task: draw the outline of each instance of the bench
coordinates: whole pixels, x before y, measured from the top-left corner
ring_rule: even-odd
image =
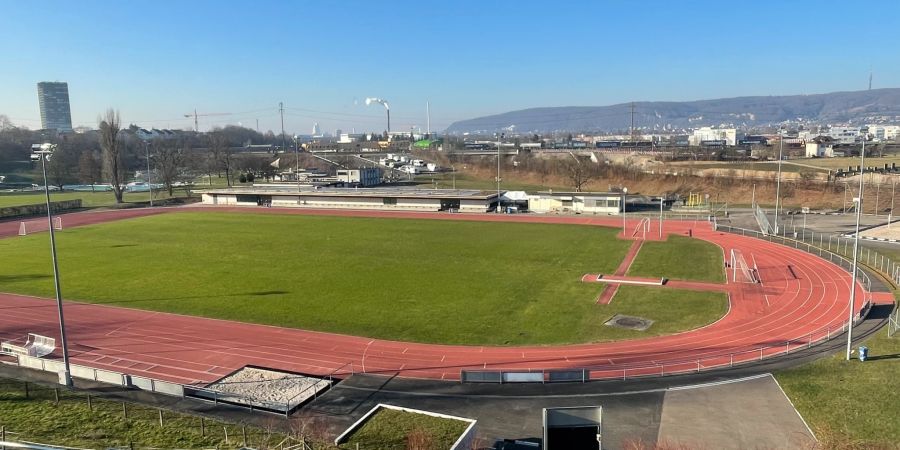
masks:
[[[25,343],[21,345],[17,344],[13,341],[8,341],[0,343],[0,351],[24,355],[34,357],[42,357],[51,354],[55,349],[55,339],[50,337],[29,333],[26,338]]]

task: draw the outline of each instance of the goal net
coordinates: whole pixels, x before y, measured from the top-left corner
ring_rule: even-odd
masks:
[[[20,222],[18,234],[20,236],[25,236],[32,233],[48,231],[48,224],[47,220],[39,219],[38,220],[24,221]],[[53,230],[62,230],[62,218],[57,216],[53,218]]]
[[[732,282],[759,283],[758,269],[755,264],[755,259],[752,267],[748,264],[741,251],[733,248],[730,253],[730,264],[732,271]]]
[[[649,230],[650,232],[650,222],[649,218],[642,218],[638,224],[633,231],[631,237],[636,237],[640,235],[642,239],[646,239],[646,235]]]

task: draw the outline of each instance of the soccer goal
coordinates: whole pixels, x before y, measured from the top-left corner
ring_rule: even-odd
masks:
[[[38,232],[48,231],[47,221],[42,219],[37,220],[25,221],[20,222],[18,234],[20,236],[26,236],[26,235]],[[62,222],[62,218],[57,216],[53,218],[53,230],[63,230]]]
[[[637,226],[634,229],[631,237],[635,237],[641,234],[641,238],[645,240],[646,239],[646,235],[650,230],[650,219],[645,217],[641,219]]]
[[[732,281],[735,282],[756,283],[760,282],[758,274],[758,267],[756,267],[755,259],[753,259],[754,263],[752,267],[748,264],[741,251],[733,248],[730,253],[730,264],[732,271]]]

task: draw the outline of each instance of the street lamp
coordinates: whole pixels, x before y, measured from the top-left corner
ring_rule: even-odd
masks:
[[[774,224],[775,234],[778,235],[779,231],[778,219],[779,217],[780,186],[782,166],[783,154],[784,131],[781,127],[779,130],[780,141],[779,148],[779,154],[777,167],[776,190],[776,195]]]
[[[54,231],[48,184],[47,183],[46,164],[57,147],[55,144],[46,143],[42,144],[33,144],[31,158],[33,161],[40,160],[43,174],[48,223],[50,236],[51,251],[53,266],[55,290],[59,321],[64,367],[64,371],[62,375],[64,385],[68,387],[72,387],[72,382],[70,369],[62,303],[60,283]]]
[[[860,154],[860,180],[858,197],[853,201],[857,202],[856,207],[856,219],[853,258],[851,277],[851,285],[850,302],[848,316],[848,332],[846,352],[846,360],[851,360],[852,333],[856,290],[856,279],[858,267],[858,252],[860,236],[860,221],[863,204],[865,160],[865,148],[867,127],[860,130],[863,134],[862,148]]]
[[[500,213],[501,205],[501,193],[500,195],[501,187],[501,179],[500,175],[501,165],[501,147],[502,139],[505,135],[505,133],[501,133],[498,135],[497,148],[497,174],[496,178],[497,186],[497,213]]]
[[[295,145],[296,165],[296,169],[295,173],[297,180],[297,184],[298,192],[301,192],[301,187],[299,173],[300,166],[299,153],[298,135],[293,135],[293,140]],[[299,196],[298,201],[299,203]]]
[[[626,186],[622,190],[623,194],[622,199],[622,205],[623,227],[623,237],[627,234],[626,227],[626,207],[627,191],[628,191]]]

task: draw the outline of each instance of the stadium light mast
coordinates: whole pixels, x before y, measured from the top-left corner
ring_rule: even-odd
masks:
[[[628,191],[627,187],[623,187],[622,192],[623,190],[622,205],[623,227],[623,237],[627,234],[626,228],[626,209],[627,191]]]
[[[496,212],[499,213],[501,212],[501,154],[501,147],[502,139],[506,133],[501,133],[496,137],[498,137],[497,144],[497,173],[496,177],[497,187],[497,205]]]
[[[59,321],[64,367],[64,371],[62,375],[62,384],[68,387],[72,387],[72,383],[64,321],[58,265],[52,214],[50,206],[50,200],[46,169],[46,161],[49,160],[52,154],[56,149],[58,145],[47,143],[42,144],[33,144],[31,158],[34,161],[40,159],[44,182],[45,196],[49,229],[54,278],[55,291]]]
[[[863,138],[862,148],[860,154],[860,179],[858,197],[853,200],[857,203],[856,208],[856,217],[853,259],[851,277],[851,288],[848,317],[846,357],[847,362],[851,359],[852,345],[852,333],[855,303],[856,289],[857,282],[856,281],[858,266],[858,254],[860,235],[860,222],[863,203],[864,175],[865,167],[864,163],[865,159],[865,146],[868,130],[867,128],[862,128]]]
[[[783,128],[779,128],[780,143],[779,148],[779,154],[777,167],[776,188],[775,211],[774,224],[775,234],[778,235],[779,231],[779,226],[778,222],[779,214],[780,190],[782,166],[783,154],[784,132]]]

